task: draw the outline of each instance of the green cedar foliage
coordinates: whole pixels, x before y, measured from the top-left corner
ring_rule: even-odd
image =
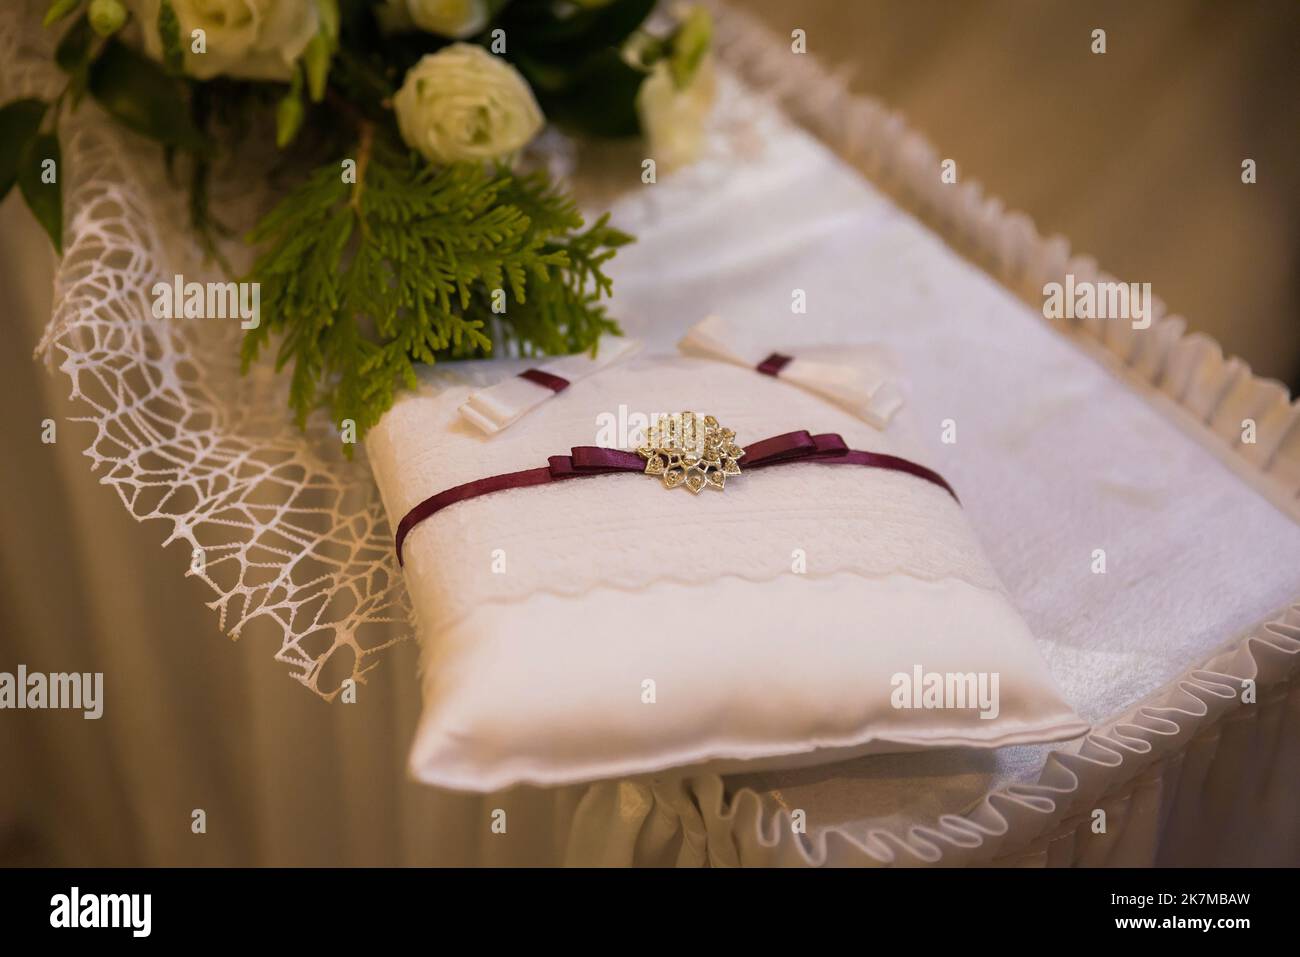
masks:
[[[504,168],[465,163],[436,168],[402,147],[376,144],[370,156],[358,163],[355,183],[344,182],[339,162],[319,167],[258,224],[249,240],[263,248],[248,279],[261,283],[261,324],[247,333],[241,354],[245,371],[273,335],[280,338],[277,369],[292,364],[290,403],[301,428],[314,408],[325,407],[336,424],[353,419],[360,439],[392,404],[397,387],[416,387],[415,365],[443,358],[472,358],[512,349],[523,355],[569,353],[592,349],[601,334],[619,332],[601,301],[612,289],[603,266],[631,237],[609,226],[604,215],[587,229],[572,200],[558,192],[543,172],[519,176]]]

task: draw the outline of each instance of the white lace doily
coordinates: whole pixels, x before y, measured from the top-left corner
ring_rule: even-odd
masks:
[[[222,278],[203,258],[188,227],[185,189],[167,184],[160,148],[115,126],[89,101],[60,123],[66,231],[65,254],[57,270],[53,316],[37,352],[70,379],[72,400],[96,432],[86,451],[94,469],[138,520],[164,520],[171,527],[164,543],[186,542],[190,547],[189,571],[210,586],[221,629],[236,638],[261,621],[277,627],[283,637],[276,655],[304,685],[329,699],[346,677],[363,678],[382,650],[398,640],[390,623],[408,623],[409,607],[391,555],[390,533],[362,455],[348,463],[339,444],[321,422],[303,436],[286,415],[286,382],[263,363],[246,379],[238,374],[239,326],[235,320],[161,320],[152,318],[150,288],[178,274],[196,282]],[[7,12],[0,29],[0,95],[54,97],[63,85],[50,50],[58,31],[44,32],[30,2]],[[213,209],[233,224],[247,223],[252,199],[238,169],[230,169],[218,185]]]
[[[411,610],[392,548],[392,535],[361,446],[348,462],[334,428],[318,415],[305,436],[292,424],[287,405],[287,375],[276,376],[266,356],[246,378],[238,374],[238,321],[152,318],[150,289],[177,274],[198,282],[224,278],[204,257],[188,225],[186,188],[168,180],[159,146],[118,128],[89,99],[60,123],[66,232],[64,256],[57,269],[53,316],[36,353],[69,379],[73,402],[96,432],[86,451],[102,484],[111,485],[135,518],[168,523],[167,545],[183,541],[193,556],[186,571],[209,586],[221,629],[233,638],[266,627],[281,636],[276,658],[315,693],[332,700],[346,677],[362,680],[385,650],[411,634]],[[28,1],[7,9],[0,21],[0,102],[21,96],[56,97],[66,81],[52,60],[60,30],[41,30],[42,5]],[[746,127],[746,109],[737,104],[719,113],[731,118],[713,131],[706,160],[653,191],[653,200],[628,204],[618,224],[636,233],[638,219],[656,219],[757,148],[762,138]],[[606,146],[583,158],[554,133],[543,141],[552,169],[576,171],[585,205],[598,209],[637,178],[588,173],[624,147]],[[215,213],[225,222],[245,229],[262,200],[259,167],[231,161],[213,184]],[[224,252],[237,265],[247,262],[247,250],[231,241]],[[738,85],[724,83],[724,97],[740,96]]]

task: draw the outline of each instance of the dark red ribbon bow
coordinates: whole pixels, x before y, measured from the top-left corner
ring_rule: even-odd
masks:
[[[547,466],[479,479],[440,492],[424,500],[410,510],[399,523],[395,543],[399,564],[404,564],[402,549],[404,540],[414,527],[440,510],[465,500],[498,491],[540,485],[571,478],[626,472],[644,473],[645,461],[635,452],[591,446],[573,447],[569,456],[550,456]],[[858,465],[907,473],[943,488],[959,503],[956,493],[938,473],[919,464],[897,456],[849,449],[841,436],[832,433],[813,435],[806,431],[795,431],[759,441],[747,446],[741,462],[744,472],[773,465],[801,462]]]

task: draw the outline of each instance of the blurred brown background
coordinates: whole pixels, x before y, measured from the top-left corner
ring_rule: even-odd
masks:
[[[796,27],[807,31],[808,52],[846,73],[851,89],[878,97],[927,135],[942,155],[957,160],[959,177],[983,181],[988,192],[1032,216],[1043,234],[1060,233],[1124,281],[1148,281],[1170,309],[1248,361],[1257,372],[1300,387],[1300,4],[1293,0],[889,0],[746,0],[742,5],[783,36]],[[1240,167],[1244,158],[1256,160],[1258,183],[1244,186]],[[1091,53],[1092,30],[1106,30],[1106,54]]]

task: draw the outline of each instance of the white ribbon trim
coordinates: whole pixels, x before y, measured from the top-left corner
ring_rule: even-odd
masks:
[[[850,363],[833,363],[794,356],[777,374],[777,378],[790,383],[837,404],[882,431],[905,402],[902,392],[894,380],[892,371],[880,364],[863,359]],[[677,346],[682,353],[708,357],[755,369],[777,350],[756,344],[744,330],[718,316],[709,316],[691,328]]]
[[[515,375],[487,388],[471,394],[459,410],[464,418],[489,435],[499,432],[557,393],[548,387]],[[581,353],[562,357],[531,368],[566,380],[572,384],[609,366],[631,357],[641,348],[641,341],[605,334],[598,342],[596,355]]]

